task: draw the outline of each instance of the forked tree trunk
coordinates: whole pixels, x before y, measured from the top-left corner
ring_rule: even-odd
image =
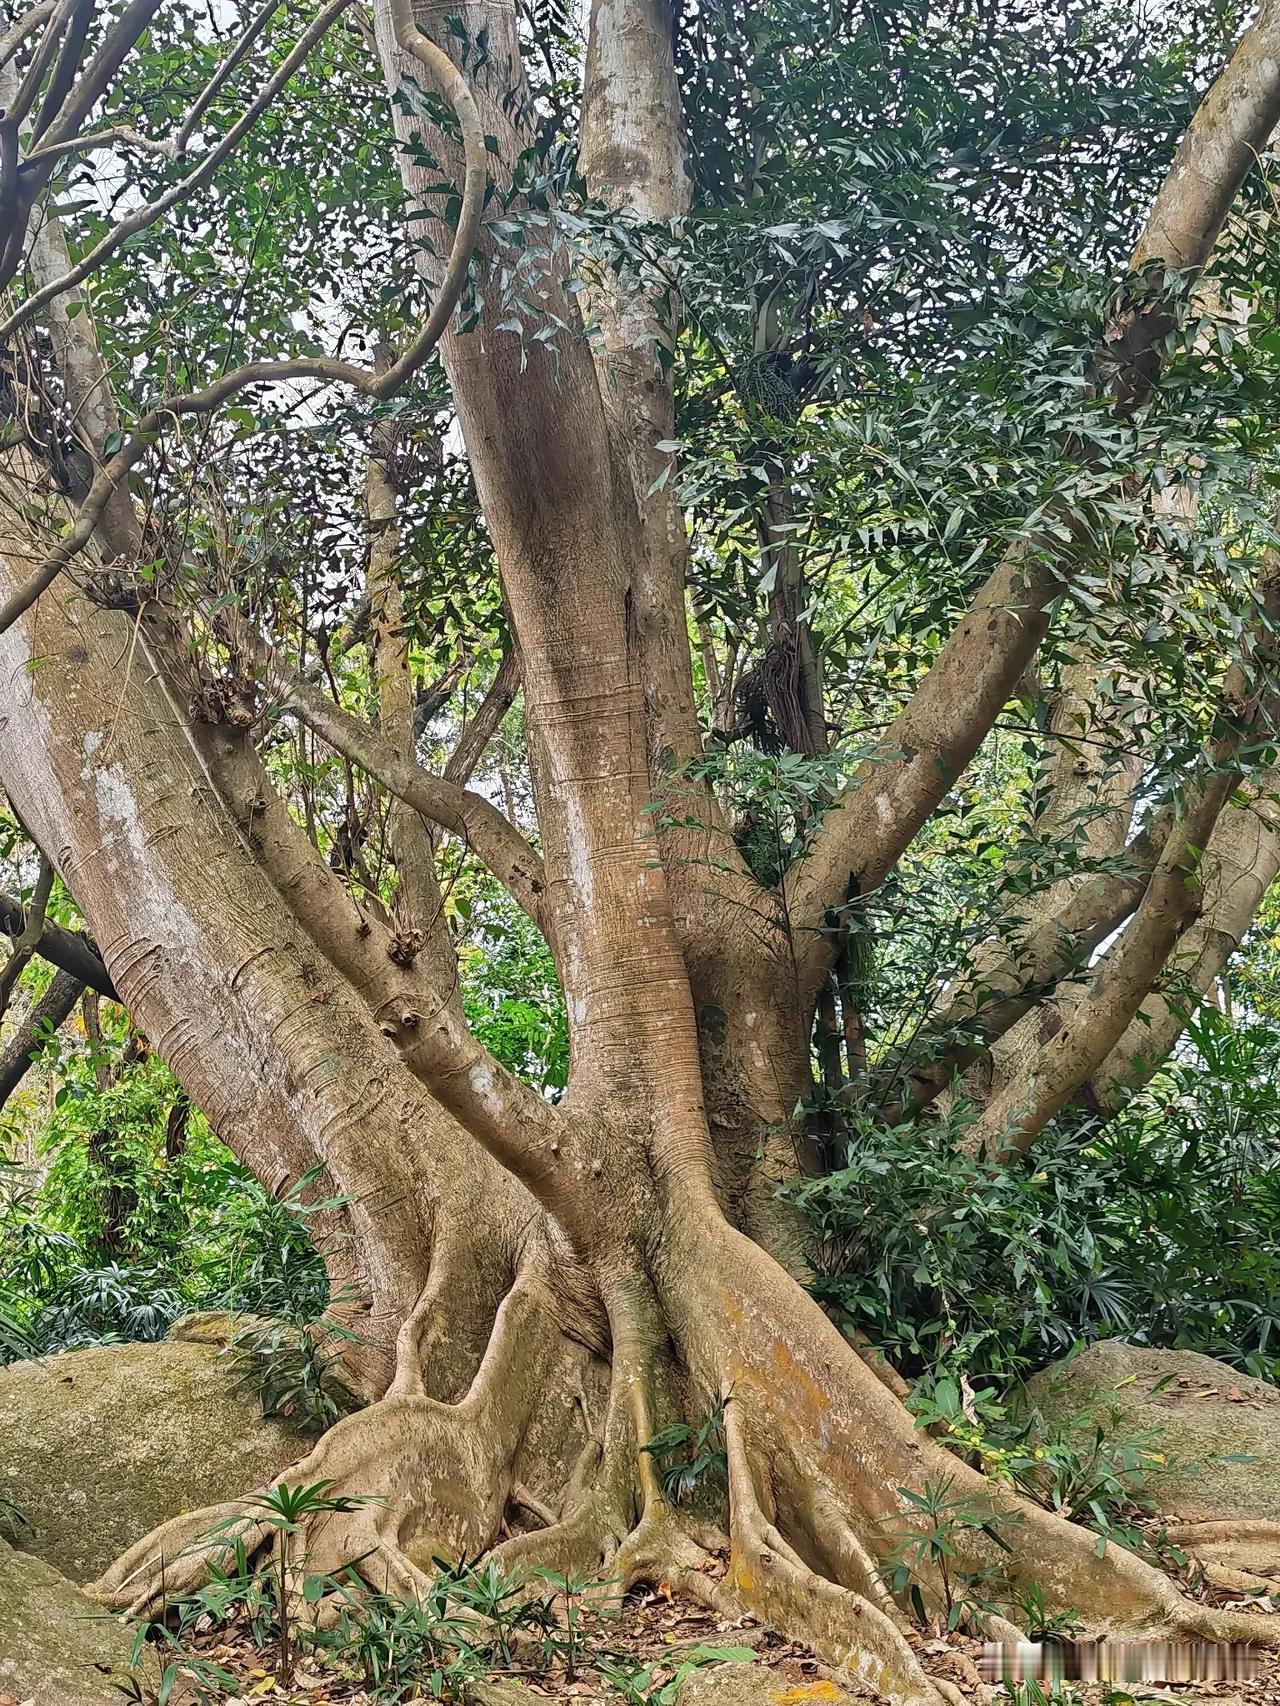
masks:
[[[1184,1601],[1160,1572],[985,1481],[926,1435],[764,1244],[792,1256],[774,1215],[774,1171],[785,1161],[789,1114],[808,1074],[804,988],[825,976],[820,953],[802,977],[782,898],[753,884],[707,797],[687,791],[707,822],[658,830],[651,809],[670,759],[694,751],[677,539],[669,515],[650,526],[631,435],[658,418],[644,406],[609,409],[556,248],[539,251],[536,230],[521,255],[527,284],[570,329],[555,353],[500,330],[495,289],[476,329],[441,348],[499,565],[518,650],[543,857],[515,855],[511,885],[546,932],[565,988],[573,1059],[567,1098],[552,1110],[492,1062],[461,1024],[456,997],[356,908],[300,835],[241,731],[189,719],[161,619],[99,611],[64,579],[0,638],[0,775],[17,809],[83,909],[119,997],[225,1141],[272,1184],[321,1164],[345,1205],[330,1246],[335,1280],[358,1289],[368,1343],[359,1376],[375,1403],[334,1427],[288,1479],[325,1479],[377,1501],[318,1520],[296,1543],[292,1567],[323,1574],[354,1563],[377,1587],[415,1595],[438,1557],[493,1549],[500,1563],[663,1580],[725,1609],[753,1610],[898,1701],[937,1706],[949,1686],[924,1674],[881,1571],[908,1524],[905,1493],[945,1480],[1003,1533],[1005,1552],[980,1528],[963,1530],[958,1567],[993,1568],[1008,1610],[1037,1581],[1047,1607],[1078,1610],[1099,1630],[1251,1636],[1265,1621]],[[133,1548],[98,1584],[110,1602],[140,1610],[198,1580],[216,1543],[198,1544],[217,1520],[238,1516],[250,1545],[268,1538],[250,1504],[182,1515]],[[667,1420],[705,1416],[723,1403],[728,1462],[724,1536],[671,1508],[646,1443]],[[831,839],[872,829],[869,874],[892,862],[938,792],[935,732],[947,707],[927,700],[917,763],[830,813]],[[463,4],[462,28],[489,38],[475,93],[501,171],[518,158],[521,73],[512,14]],[[968,668],[966,647],[989,647],[974,716],[998,711],[1020,649],[992,614],[964,628],[934,687]],[[815,935],[854,866],[847,842],[830,840],[796,888]],[[650,93],[670,122],[670,62],[595,52],[596,77],[657,73]],[[379,43],[392,88],[405,76],[405,4],[378,6]],[[996,579],[1017,601],[1053,595],[1054,574],[1009,563]],[[0,601],[22,581],[32,541],[0,537]],[[1276,93],[1242,124],[1246,141],[1276,116]],[[975,722],[946,746],[961,763],[983,733]],[[290,704],[317,725],[327,714],[296,687]],[[618,338],[647,336],[628,310],[611,327]],[[448,137],[432,136],[431,149],[450,167]],[[1250,157],[1233,130],[1232,171]]]
[[[400,1038],[385,1036],[350,983],[302,930],[257,860],[254,822],[237,822],[127,620],[61,585],[0,640],[6,789],[83,907],[119,996],[222,1136],[266,1179],[294,1177],[319,1160],[349,1203],[336,1277],[357,1281],[370,1303],[365,1385],[388,1395],[332,1430],[292,1478],[327,1478],[381,1501],[321,1523],[304,1538],[308,1570],[328,1571],[353,1561],[381,1588],[416,1593],[434,1557],[495,1548],[501,1562],[670,1580],[719,1606],[753,1609],[901,1701],[935,1702],[947,1689],[923,1673],[878,1571],[903,1522],[901,1490],[950,1476],[957,1496],[984,1500],[1010,1543],[1008,1598],[1038,1579],[1050,1604],[1070,1605],[1106,1629],[1255,1633],[1258,1623],[1181,1601],[1163,1576],[1113,1546],[1100,1561],[1092,1537],[990,1486],[928,1439],[790,1276],[726,1219],[715,1193],[700,1096],[697,1022],[633,796],[633,833],[604,840],[556,795],[556,771],[592,761],[560,710],[596,688],[599,666],[527,686],[542,752],[546,816],[581,884],[598,884],[597,906],[566,923],[579,1076],[558,1149],[537,1166],[541,1205],[457,1126],[407,1070]],[[706,1414],[718,1398],[726,1404],[731,1552],[726,1576],[704,1569],[716,1538],[670,1509],[643,1445],[665,1420]],[[197,1577],[205,1555],[191,1543],[233,1509],[182,1516],[117,1563],[101,1585],[110,1600],[140,1609]],[[603,738],[631,739],[635,698],[593,708]],[[979,1534],[970,1564],[999,1564],[1004,1556]],[[607,618],[591,623],[598,656],[611,656]],[[622,596],[612,608],[623,658]],[[538,1529],[529,1504],[557,1519]],[[245,1533],[264,1538],[247,1510]]]

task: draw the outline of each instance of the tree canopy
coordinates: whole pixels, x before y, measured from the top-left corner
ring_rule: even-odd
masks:
[[[887,1530],[945,1477],[986,1514],[965,1529],[966,1566],[1003,1571],[1002,1627],[1031,1587],[1101,1627],[1247,1638],[1257,1620],[1183,1596],[1153,1564],[1042,1509],[981,1453],[963,1461],[912,1424],[899,1377],[1006,1379],[1125,1322],[1274,1374],[1273,1191],[1251,1145],[1273,1130],[1277,723],[1277,291],[1272,133],[1280,117],[1280,8],[944,0],[944,4],[595,0],[585,16],[555,0],[198,7],[43,0],[0,24],[0,787],[5,792],[1,1091],[19,1132],[33,1119],[29,1067],[64,1052],[53,1171],[9,1216],[31,1287],[0,1319],[11,1351],[153,1329],[212,1297],[290,1326],[288,1394],[325,1431],[298,1474],[341,1491],[307,1532],[322,1566],[424,1604],[442,1555],[652,1581],[762,1616],[900,1702],[947,1697],[920,1665]],[[139,1542],[98,1585],[111,1604],[143,1612],[201,1581],[219,1547],[199,1511]],[[713,1414],[724,1431],[721,1537],[691,1522],[656,1467],[654,1442]],[[252,1497],[226,1517],[251,1553],[272,1531]]]

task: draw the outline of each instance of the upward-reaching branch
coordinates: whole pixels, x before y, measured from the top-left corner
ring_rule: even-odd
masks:
[[[24,914],[21,928],[15,937],[13,951],[8,960],[0,970],[0,1017],[6,1011],[19,977],[36,952],[44,928],[47,909],[51,896],[55,872],[51,862],[42,854],[40,860],[40,866],[31,904]]]
[[[86,986],[70,972],[59,970],[45,993],[26,1016],[0,1058],[0,1110],[18,1088],[48,1039],[68,1018],[83,994]]]
[[[967,1138],[974,1150],[1014,1153],[1025,1150],[1119,1041],[1201,903],[1202,857],[1225,805],[1238,783],[1234,765],[1226,764],[1202,786],[1170,841],[1139,907],[1119,943],[1072,1016],[1037,1055],[1030,1074],[1013,1078],[988,1104]]]
[[[1191,781],[1185,813],[1171,827],[1142,900],[1121,937],[1094,972],[1089,987],[1041,1049],[1031,1048],[1029,1061],[1010,1073],[967,1138],[975,1148],[1017,1152],[1026,1148],[1118,1046],[1186,930],[1203,913],[1211,840],[1240,781],[1243,758],[1253,738],[1269,740],[1276,725],[1275,624],[1280,614],[1280,584],[1270,559],[1263,573],[1258,626],[1245,653],[1226,673],[1216,720],[1221,730]]]
[[[562,1176],[557,1177],[557,1111],[496,1061],[471,1033],[461,1012],[455,964],[444,965],[437,951],[418,964],[416,950],[383,924],[361,913],[290,814],[243,731],[208,724],[192,731],[192,741],[264,874],[332,968],[350,983],[403,1063],[495,1159],[532,1188],[544,1192],[571,1218]]]
[[[1168,1057],[1195,1008],[1218,979],[1249,928],[1266,891],[1280,872],[1280,807],[1276,792],[1280,779],[1274,769],[1263,777],[1250,800],[1226,806],[1207,849],[1203,908],[1179,942],[1165,976],[1144,1000],[1118,1043],[1087,1078],[1089,1103],[1104,1109],[1115,1108],[1150,1077]]]
[[[540,928],[546,928],[545,881],[541,858],[504,815],[485,797],[435,776],[403,756],[373,728],[334,704],[321,690],[296,678],[290,678],[285,687],[286,707],[332,747],[368,773],[392,794],[427,820],[457,836],[472,849]]]
[[[878,886],[973,757],[1048,630],[1050,606],[1070,574],[1075,544],[1047,534],[1022,541],[1003,558],[872,758],[863,764],[822,823],[803,859],[793,865],[786,886],[787,908],[796,933],[803,995],[811,1002],[829,965],[836,933],[823,927],[829,914]],[[1280,0],[1265,0],[1223,72],[1203,97],[1133,252],[1132,269],[1149,274],[1143,299],[1119,315],[1098,356],[1113,375],[1116,406],[1127,411],[1142,401],[1157,373],[1172,315],[1172,292],[1162,288],[1161,262],[1183,273],[1203,268],[1243,180],[1280,119]]]
[[[70,530],[48,553],[25,582],[0,603],[0,634],[22,615],[92,538],[118,487],[168,424],[183,416],[212,414],[246,388],[301,379],[346,384],[378,401],[392,397],[424,365],[446,329],[462,291],[479,233],[488,179],[487,154],[479,112],[467,81],[445,52],[416,29],[408,0],[398,0],[392,12],[397,41],[436,81],[457,117],[463,141],[464,177],[460,213],[449,258],[428,317],[401,357],[383,370],[363,368],[332,357],[252,362],[223,375],[208,387],[167,400],[144,414],[125,444],[101,466]],[[108,235],[82,263],[40,288],[0,329],[0,342],[42,305],[79,283],[124,236],[134,214]],[[273,92],[282,86],[349,0],[332,0],[268,85]],[[265,91],[220,147],[250,128],[250,114],[262,110]],[[216,148],[197,171],[203,170],[219,152]]]

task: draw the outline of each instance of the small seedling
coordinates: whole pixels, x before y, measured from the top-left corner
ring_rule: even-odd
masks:
[[[576,1682],[581,1650],[583,1601],[589,1589],[596,1585],[588,1575],[565,1575],[546,1570],[534,1571],[534,1576],[546,1581],[553,1591],[549,1605],[554,1609],[558,1600],[562,1610],[563,1635],[545,1638],[544,1649],[558,1650],[563,1662],[566,1683]]]
[[[1032,1641],[1039,1642],[1058,1639],[1067,1640],[1078,1634],[1084,1625],[1080,1616],[1072,1611],[1051,1612],[1046,1607],[1041,1583],[1032,1581],[1014,1599],[1018,1615],[1018,1621]]]
[[[709,1416],[696,1426],[683,1422],[673,1424],[656,1432],[641,1450],[655,1459],[664,1491],[674,1504],[689,1504],[705,1484],[723,1488],[727,1479],[727,1457],[724,1432],[724,1401],[718,1398]]]
[[[959,1567],[959,1539],[965,1531],[978,1530],[1006,1553],[1012,1551],[994,1523],[990,1500],[952,1497],[953,1478],[926,1482],[920,1492],[903,1486],[896,1490],[907,1507],[908,1527],[900,1528],[885,1574],[893,1595],[907,1594],[922,1625],[930,1622],[925,1593],[927,1587],[938,1600],[945,1629],[953,1631],[972,1615],[992,1608],[983,1590],[994,1585],[990,1572],[967,1572]]]
[[[274,1566],[271,1581],[278,1642],[276,1664],[277,1678],[283,1681],[291,1677],[296,1646],[290,1592],[290,1540],[301,1531],[306,1520],[320,1514],[351,1512],[377,1500],[369,1495],[332,1494],[333,1480],[323,1480],[307,1485],[290,1486],[283,1481],[247,1502],[258,1520],[274,1532]],[[225,1537],[238,1562],[244,1545],[232,1531],[241,1529],[247,1519],[242,1514],[210,1531],[206,1539]]]

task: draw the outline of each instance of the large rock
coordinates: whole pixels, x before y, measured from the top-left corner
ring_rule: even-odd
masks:
[[[130,1672],[132,1632],[102,1615],[104,1610],[49,1564],[0,1543],[0,1697],[9,1696],[32,1706],[120,1706],[124,1697],[117,1685],[133,1674],[142,1679],[155,1673],[149,1655],[137,1672]]]
[[[1104,1341],[1044,1371],[1028,1383],[1028,1398],[1052,1425],[1090,1414],[1109,1427],[1111,1410],[1119,1412],[1114,1433],[1121,1438],[1158,1428],[1163,1437],[1155,1448],[1171,1457],[1171,1467],[1148,1477],[1146,1491],[1162,1514],[1183,1521],[1248,1517],[1280,1521],[1280,1389],[1244,1375],[1222,1362],[1190,1351],[1145,1349],[1120,1341]],[[1223,1461],[1224,1456],[1247,1457],[1252,1461]]]
[[[255,1394],[239,1383],[237,1373],[213,1343],[164,1341],[89,1348],[0,1368],[0,1498],[17,1508],[29,1526],[12,1524],[14,1545],[49,1562],[78,1583],[94,1579],[123,1550],[159,1523],[181,1511],[231,1498],[275,1477],[307,1451],[307,1445],[285,1424],[263,1420]]]
[[[694,1671],[677,1694],[679,1706],[865,1706],[865,1701],[828,1680],[795,1682],[762,1664],[732,1663]]]

